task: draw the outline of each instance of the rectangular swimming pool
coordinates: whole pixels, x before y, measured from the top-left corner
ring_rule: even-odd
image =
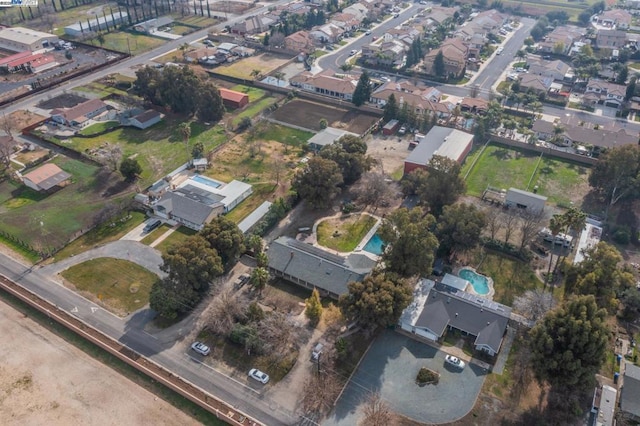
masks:
[[[192,181],[196,182],[215,188],[219,188],[222,184],[219,182],[201,175],[195,175],[191,177]]]

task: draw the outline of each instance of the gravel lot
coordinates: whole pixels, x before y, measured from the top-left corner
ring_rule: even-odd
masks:
[[[100,363],[27,317],[0,301],[0,334],[6,344],[0,346],[0,425],[38,425],[43,424],[58,425],[81,424],[87,425],[130,424],[185,425],[197,424],[193,419],[163,400],[143,389],[125,377]]]

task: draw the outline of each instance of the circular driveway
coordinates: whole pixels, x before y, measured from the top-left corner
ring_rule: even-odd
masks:
[[[422,423],[446,423],[455,421],[463,417],[473,408],[486,376],[484,369],[474,364],[468,365],[462,370],[450,366],[444,362],[445,353],[433,347],[416,341],[393,331],[384,331],[371,346],[338,402],[335,409],[322,425],[350,425],[359,424],[363,404],[371,393],[378,392],[393,411]],[[441,374],[439,384],[420,387],[415,384],[416,375],[421,367],[426,367]]]

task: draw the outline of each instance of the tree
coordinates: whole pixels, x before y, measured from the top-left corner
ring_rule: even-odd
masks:
[[[202,120],[209,122],[217,122],[223,117],[225,110],[221,95],[217,87],[212,82],[205,82],[202,86],[198,95],[198,117]]]
[[[119,145],[111,145],[107,143],[105,150],[104,158],[112,172],[118,170],[118,165],[123,156],[122,150]]]
[[[342,174],[338,165],[333,161],[318,156],[311,159],[302,170],[297,171],[292,182],[292,188],[301,198],[306,200],[313,208],[319,209],[328,207],[330,201],[341,192],[339,187],[343,182]]]
[[[345,73],[353,69],[353,64],[349,63],[345,63],[340,66],[340,69]]]
[[[589,185],[607,201],[608,206],[612,206],[620,200],[637,194],[640,182],[640,146],[636,145],[623,145],[625,146],[611,148],[601,156],[589,176]]]
[[[193,145],[192,152],[191,151],[192,158],[197,159],[202,158],[202,157],[204,153],[204,145],[202,142],[198,142]]]
[[[162,105],[159,84],[161,78],[161,74],[159,70],[146,65],[136,71],[136,79],[134,83],[134,90],[144,99],[156,105]]]
[[[528,290],[522,295],[515,298],[513,304],[514,309],[529,320],[536,322],[544,317],[546,313],[555,307],[557,303],[551,293],[543,291],[545,289],[535,289],[533,290]]]
[[[149,299],[150,307],[162,317],[170,319],[175,319],[179,314],[190,311],[199,299],[198,295],[188,284],[175,281],[169,278],[165,278],[154,283],[150,291]]]
[[[375,393],[370,395],[364,407],[364,417],[359,424],[369,426],[386,426],[392,423],[392,413],[388,405],[382,399],[379,393]]]
[[[364,204],[365,208],[369,206],[374,206],[374,211],[381,205],[388,205],[395,197],[395,193],[387,181],[384,175],[375,171],[371,171],[364,174],[357,184],[354,189],[358,202]]]
[[[254,80],[259,78],[259,75],[260,77],[262,73],[260,69],[253,69],[250,74],[251,76]]]
[[[332,144],[324,147],[319,153],[321,157],[335,162],[340,168],[344,184],[349,185],[360,179],[362,173],[369,170],[372,161],[370,157],[366,155],[367,147],[366,143],[360,137],[352,135],[345,135]]]
[[[360,106],[369,101],[371,96],[372,88],[370,79],[368,73],[365,71],[363,71],[359,79],[355,89],[352,97],[352,101],[355,106]]]
[[[136,159],[126,158],[121,162],[120,167],[120,173],[122,174],[126,181],[131,182],[135,180],[142,172],[142,168]]]
[[[549,229],[551,233],[555,242],[555,237],[560,233],[563,228],[563,221],[561,215],[555,214],[550,220]],[[550,251],[549,256],[549,262],[547,274],[545,278],[545,287],[551,280],[551,269],[553,258],[553,251]]]
[[[277,82],[277,83],[278,88],[280,84],[280,80],[282,80],[285,76],[284,72],[280,71],[274,73],[274,77],[276,78]]]
[[[595,375],[604,361],[609,337],[609,331],[606,324],[606,310],[598,309],[593,296],[582,296],[568,302],[565,306],[556,309],[545,316],[544,320],[536,325],[531,331],[529,338],[529,347],[532,356],[531,360],[536,378],[540,383],[548,383],[552,386],[565,392],[582,391],[592,386]]]
[[[446,72],[444,60],[444,56],[441,50],[436,54],[433,65],[433,74],[438,77],[442,78],[446,77]]]
[[[618,84],[623,85],[626,83],[628,76],[628,69],[626,66],[622,65],[616,75],[615,82]]]
[[[318,290],[314,288],[310,297],[305,300],[305,314],[310,321],[313,326],[317,325],[322,315],[323,308],[321,303],[320,296]]]
[[[167,273],[171,280],[187,284],[196,291],[203,292],[208,290],[210,282],[216,277],[222,274],[224,270],[222,262],[216,250],[212,248],[208,241],[201,236],[196,234],[186,239],[183,243],[173,246],[162,256],[163,260],[162,270]]]
[[[625,101],[630,101],[631,97],[635,96],[636,90],[637,77],[633,76],[630,80],[627,86],[626,92],[625,95]]]
[[[189,151],[189,141],[191,134],[191,122],[183,122],[178,125],[178,131],[181,136],[187,152]]]
[[[221,292],[218,296],[214,298],[208,310],[204,313],[205,328],[209,331],[222,336],[228,336],[231,332],[236,322],[240,320],[244,319],[243,304],[241,304],[237,297],[231,290]]]
[[[340,392],[343,387],[341,380],[333,370],[323,370],[317,374],[313,374],[308,378],[304,384],[302,392],[301,405],[303,412],[309,415],[316,416],[320,416],[334,407],[334,403]]]
[[[379,325],[383,327],[391,326],[396,324],[402,312],[410,302],[412,298],[412,289],[407,282],[402,279],[392,278],[385,274],[368,275],[362,282],[352,282],[348,284],[349,293],[341,297],[341,304],[346,314],[367,326]]]
[[[253,288],[261,295],[263,290],[266,286],[268,282],[269,278],[269,273],[267,269],[263,267],[257,267],[253,269],[250,278],[250,282]]]
[[[200,231],[200,235],[208,241],[212,248],[216,250],[221,259],[226,270],[229,270],[230,268],[245,250],[244,241],[244,236],[236,224],[225,216],[219,216],[215,218]]]
[[[173,112],[181,114],[190,115],[194,114],[198,109],[200,97],[207,92],[212,85],[210,83],[203,88],[199,78],[189,66],[185,65],[181,67],[165,67],[162,72],[158,85],[161,97],[162,104],[170,108]]]
[[[384,107],[384,111],[383,120],[386,122],[393,119],[397,118],[398,114],[398,106],[396,98],[393,92],[389,97]]]
[[[437,155],[433,155],[427,166],[428,174],[424,184],[419,186],[416,192],[420,200],[424,203],[429,206],[430,211],[434,216],[439,217],[445,205],[453,204],[465,190],[465,184],[460,174],[461,167],[459,163],[454,160],[444,156]]]
[[[466,250],[474,248],[478,244],[482,230],[486,224],[486,220],[482,211],[472,204],[461,203],[447,206],[444,207],[443,212],[438,221],[435,233],[440,243],[440,249],[448,255],[452,255],[461,250]]]
[[[432,269],[435,251],[438,247],[438,241],[430,230],[436,221],[431,214],[424,215],[420,208],[407,209],[402,208],[387,215],[379,229],[379,234],[381,238],[389,247],[382,256],[388,271],[394,272],[404,277],[419,275],[429,275]]]

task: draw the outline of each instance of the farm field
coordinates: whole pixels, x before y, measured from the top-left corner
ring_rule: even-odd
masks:
[[[357,134],[362,134],[372,125],[378,120],[378,117],[354,111],[344,108],[344,109],[303,100],[295,99],[278,108],[271,116],[273,119],[312,130],[317,131],[321,130],[320,121],[323,118],[327,120],[329,126],[344,129]]]
[[[91,299],[97,300],[111,311],[122,317],[143,307],[148,303],[150,290],[153,283],[159,279],[156,275],[136,264],[126,260],[109,258],[97,258],[75,265],[64,271],[60,274],[82,294],[89,295]]]
[[[500,189],[507,189],[511,187],[531,191],[537,186],[537,193],[548,197],[550,203],[564,207],[568,207],[572,203],[578,204],[589,190],[588,183],[589,168],[569,161],[545,156],[541,156],[537,153],[490,143],[484,151],[479,148],[474,149],[467,158],[462,169],[462,175],[466,176],[467,194],[480,197],[488,186]]]
[[[253,70],[259,70],[262,75],[266,75],[287,62],[289,60],[277,56],[266,53],[263,54],[242,59],[229,64],[222,65],[214,69],[215,73],[248,80],[253,80],[254,77],[251,74]]]

